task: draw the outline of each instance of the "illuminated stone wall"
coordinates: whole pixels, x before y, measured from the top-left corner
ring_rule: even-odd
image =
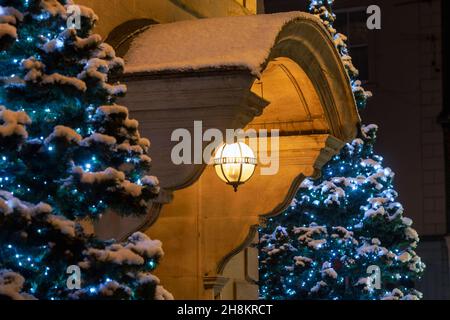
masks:
[[[109,32],[119,25],[130,20],[146,18],[155,20],[162,23],[184,20],[208,17],[247,15],[256,12],[257,4],[258,0],[247,0],[245,3],[249,9],[244,8],[239,2],[243,4],[243,0],[222,0],[218,1],[200,0],[125,0],[76,0],[77,4],[85,5],[93,9],[100,18],[100,22],[97,28],[98,33],[105,37],[109,34]]]

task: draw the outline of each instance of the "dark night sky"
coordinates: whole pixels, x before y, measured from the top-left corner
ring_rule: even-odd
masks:
[[[264,1],[265,5],[265,12],[267,13],[271,13],[289,11],[293,11],[298,10],[303,11],[307,11],[307,1],[305,0],[266,0]]]

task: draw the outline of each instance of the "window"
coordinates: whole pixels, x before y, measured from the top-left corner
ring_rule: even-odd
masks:
[[[308,12],[308,1],[306,0],[264,0],[264,5],[265,13],[271,13],[291,11],[301,11]]]
[[[334,26],[338,32],[345,34],[348,38],[348,46],[354,65],[359,71],[361,81],[369,81],[369,31],[367,27],[367,16],[365,8],[355,8],[351,9],[344,9],[335,11],[336,19]]]

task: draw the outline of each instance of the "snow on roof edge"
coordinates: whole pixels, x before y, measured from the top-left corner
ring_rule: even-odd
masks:
[[[167,24],[155,25],[136,37],[125,57],[126,65],[125,73],[130,74],[143,73],[184,72],[217,69],[246,69],[256,76],[260,76],[278,36],[282,29],[289,23],[300,18],[320,21],[313,15],[303,12],[292,12],[262,15],[202,19],[176,22]]]

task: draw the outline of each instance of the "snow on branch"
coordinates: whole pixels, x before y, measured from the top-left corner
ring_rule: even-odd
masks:
[[[25,281],[24,277],[17,273],[10,270],[4,269],[0,269],[0,301],[4,297],[13,300],[36,300],[36,298],[29,294],[21,292],[23,288]]]
[[[31,120],[26,113],[21,111],[17,112],[6,109],[4,106],[0,106],[0,119],[1,123],[0,130],[0,135],[4,137],[12,135],[19,135],[27,139],[27,133],[24,126],[30,124]]]

